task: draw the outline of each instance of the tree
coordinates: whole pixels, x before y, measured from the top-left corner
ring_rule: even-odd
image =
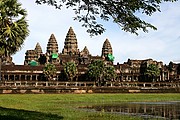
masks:
[[[8,59],[10,59],[10,55],[11,55],[18,51],[25,39],[28,35],[29,34],[28,25],[25,19],[27,15],[27,14],[26,10],[21,8],[21,4],[16,2],[18,1],[16,0],[0,0],[0,74],[1,72],[1,64],[3,56],[8,62],[7,58]],[[0,75],[0,81],[1,79],[1,73]]]
[[[109,80],[115,79],[116,75],[114,66],[113,66],[106,64],[101,60],[94,60],[96,61],[92,61],[90,65],[89,63],[88,70],[88,74],[91,79],[94,79],[95,83],[97,80],[100,86],[103,82],[104,85],[104,81]]]
[[[66,62],[64,65],[64,73],[65,73],[67,78],[69,79],[67,80],[73,81],[73,79],[77,74],[77,67],[75,63],[73,62]]]
[[[92,64],[89,64],[88,69],[88,74],[91,79],[94,79],[94,81],[101,81],[104,74],[103,71],[104,73],[104,69],[105,65],[103,61],[101,60],[95,60],[90,63]]]
[[[137,31],[141,29],[145,32],[148,32],[148,28],[152,28],[152,29],[156,30],[157,28],[149,23],[146,22],[139,17],[137,13],[140,13],[149,16],[158,11],[160,12],[160,4],[163,2],[170,2],[179,1],[177,0],[126,0],[36,0],[37,5],[38,4],[47,4],[53,6],[55,6],[55,8],[60,9],[65,6],[67,7],[65,8],[72,8],[74,11],[76,15],[73,20],[76,20],[80,22],[82,22],[82,26],[87,28],[87,32],[89,32],[91,36],[92,35],[96,35],[101,34],[105,31],[105,29],[102,24],[98,23],[100,18],[101,20],[107,21],[111,20],[119,25],[122,29],[123,30],[132,33],[138,34]]]
[[[160,74],[160,70],[157,65],[153,64],[151,64],[146,68],[145,73],[146,76],[147,74],[149,81],[153,82],[151,81],[157,80],[157,76],[161,75]]]
[[[27,37],[29,33],[28,26],[26,19],[27,13],[25,9],[21,8],[21,4],[16,1],[18,0],[0,0],[0,37],[0,41],[1,49],[3,49],[3,55],[4,57],[8,57],[18,51],[21,47],[24,42],[25,38]]]
[[[55,65],[53,64],[46,64],[43,70],[43,73],[48,80],[49,81],[53,80],[53,79],[56,75],[57,70],[56,69]]]
[[[117,76],[115,70],[114,66],[110,65],[106,65],[105,67],[104,78],[106,80],[114,80],[116,77]]]

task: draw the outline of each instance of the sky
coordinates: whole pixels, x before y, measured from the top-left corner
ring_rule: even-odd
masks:
[[[86,32],[86,28],[82,27],[82,23],[72,20],[75,15],[73,11],[69,9],[69,10],[66,9],[58,10],[51,6],[43,5],[37,5],[34,0],[17,0],[22,4],[22,8],[26,9],[28,14],[27,19],[29,26],[30,34],[26,39],[21,49],[16,54],[12,56],[14,64],[24,64],[25,54],[26,50],[30,50],[35,48],[38,41],[41,46],[44,54],[45,53],[48,41],[52,32],[55,36],[58,44],[59,49],[59,53],[61,53],[64,45],[65,38],[70,27],[72,27],[76,35],[79,50],[81,51],[86,45],[91,55],[95,56],[97,55],[101,56],[102,47],[105,40],[108,39],[110,42],[113,50],[113,54],[115,58],[114,64],[118,63],[116,62],[123,63],[129,59],[140,60],[148,59],[150,58],[157,61],[161,61],[165,64],[169,64],[170,61],[176,62],[180,63],[180,11],[179,13],[180,5],[180,1],[172,3],[168,2],[161,4],[161,12],[156,13],[151,16],[147,16],[139,15],[142,19],[148,22],[157,27],[156,31],[150,29],[148,33],[140,31],[138,37],[137,35],[122,31],[120,27],[116,24],[111,21],[107,22],[102,22],[106,30],[102,35],[92,37]]]

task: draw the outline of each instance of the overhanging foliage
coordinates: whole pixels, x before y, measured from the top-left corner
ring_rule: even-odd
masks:
[[[139,30],[143,30],[144,32],[148,32],[148,28],[150,28],[156,30],[157,28],[149,23],[148,23],[137,16],[137,13],[146,14],[144,15],[150,16],[154,13],[158,11],[160,12],[160,4],[163,2],[173,2],[178,0],[36,0],[37,5],[38,4],[47,4],[53,6],[57,9],[61,9],[62,7],[71,8],[73,9],[76,15],[73,20],[76,20],[80,22],[82,22],[82,26],[87,28],[87,32],[91,35],[97,35],[102,34],[105,30],[105,29],[102,24],[98,22],[98,19],[101,19],[105,21],[113,20],[113,22],[117,23],[122,29],[123,30],[127,32],[138,34],[137,31]]]

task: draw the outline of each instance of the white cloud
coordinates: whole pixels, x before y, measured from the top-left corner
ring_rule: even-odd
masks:
[[[180,7],[180,1],[173,3],[165,3],[161,5],[162,12],[156,13],[150,17],[142,17],[147,21],[148,21],[157,27],[159,29],[156,31],[151,30],[147,33],[139,32],[139,36],[138,36],[122,31],[120,27],[114,23],[110,22],[103,22],[105,29],[106,27],[106,32],[100,36],[96,36],[91,38],[86,31],[86,29],[81,27],[81,23],[73,20],[74,13],[70,10],[57,10],[53,7],[45,5],[36,5],[35,0],[27,1],[23,0],[19,0],[22,4],[24,9],[25,7],[28,12],[28,17],[27,17],[29,25],[30,33],[25,42],[22,50],[16,53],[13,57],[13,61],[17,64],[23,64],[24,59],[26,50],[30,49],[34,49],[37,42],[39,42],[44,52],[46,52],[46,46],[51,33],[54,33],[58,43],[59,47],[59,52],[62,52],[66,35],[70,26],[72,26],[76,34],[78,41],[78,46],[81,51],[86,45],[92,55],[101,55],[102,45],[106,38],[108,38],[113,48],[113,52],[115,57],[115,63],[117,62],[124,63],[128,58],[133,59],[143,59],[152,58],[156,60],[162,61],[167,64],[170,61],[176,60],[180,59],[180,54],[179,50],[180,40],[179,38],[180,34],[180,29],[179,31],[180,26],[179,22],[180,18],[180,13],[178,10]]]

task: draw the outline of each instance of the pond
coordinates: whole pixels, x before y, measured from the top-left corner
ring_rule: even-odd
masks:
[[[123,114],[135,116],[139,116],[143,118],[147,118],[164,119],[180,119],[180,101],[172,101],[170,102],[133,102],[117,104],[106,105],[94,106],[89,106],[83,107],[83,109],[94,110],[92,111],[101,112],[105,112],[117,114]]]

